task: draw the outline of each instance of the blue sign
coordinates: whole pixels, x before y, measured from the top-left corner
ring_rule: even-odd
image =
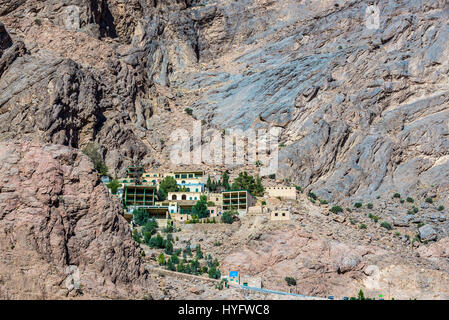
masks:
[[[238,277],[238,271],[230,271],[229,274],[230,279],[232,277]]]

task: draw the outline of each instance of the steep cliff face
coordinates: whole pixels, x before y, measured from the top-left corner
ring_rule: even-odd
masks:
[[[95,298],[142,297],[147,290],[144,286],[148,284],[140,255],[140,248],[132,239],[128,224],[121,215],[121,206],[118,199],[114,198],[101,183],[89,159],[78,151],[70,148],[56,145],[41,146],[30,143],[0,143],[0,298],[49,299],[53,298],[74,297]]]
[[[145,165],[169,163],[169,133],[173,127],[191,126],[191,120],[182,113],[188,106],[207,128],[223,129],[231,127],[251,128],[279,127],[282,131],[279,178],[286,177],[328,199],[359,198],[388,194],[395,190],[407,194],[433,187],[438,194],[447,190],[448,122],[447,74],[448,32],[446,24],[449,8],[446,1],[376,1],[380,14],[379,29],[369,29],[366,25],[366,9],[370,2],[354,0],[302,1],[291,0],[199,1],[81,1],[2,1],[0,15],[15,42],[23,41],[28,51],[9,66],[0,79],[1,96],[0,104],[1,140],[22,138],[81,147],[93,139],[99,144],[112,173],[119,173],[131,160],[142,159]]]

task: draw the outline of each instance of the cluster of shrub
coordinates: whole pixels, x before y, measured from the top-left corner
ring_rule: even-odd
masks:
[[[408,202],[409,203],[414,203],[415,201],[413,198],[409,197],[408,197],[405,199],[401,198],[401,194],[399,193],[394,193],[392,197],[392,199],[400,199],[398,200],[402,203]],[[431,197],[426,197],[424,200],[426,203],[433,204],[434,202],[433,198]],[[437,210],[441,211],[445,209],[446,208],[442,205],[437,206]],[[417,207],[415,205],[413,208],[415,214],[417,211],[416,212]],[[409,211],[409,212],[407,213],[412,214],[414,213]]]
[[[221,278],[221,273],[219,269],[219,263],[217,259],[213,259],[211,255],[208,254],[203,265],[201,266],[200,260],[204,258],[204,255],[199,244],[196,246],[195,253],[195,258],[193,258],[193,255],[189,241],[184,249],[185,250],[178,249],[170,254],[168,258],[162,252],[157,259],[160,266],[165,266],[168,270],[175,271],[190,274],[196,275],[207,274],[210,278],[217,279]],[[181,253],[183,258],[180,259]],[[166,250],[165,254],[169,254]]]

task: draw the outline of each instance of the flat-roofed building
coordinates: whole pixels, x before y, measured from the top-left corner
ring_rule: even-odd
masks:
[[[127,207],[151,206],[155,204],[156,196],[156,187],[151,185],[139,185],[132,183],[125,183],[123,189],[123,204]]]
[[[255,205],[257,206],[252,206],[248,208],[248,214],[251,215],[262,215],[264,213],[263,206],[259,205]]]
[[[215,205],[221,205],[223,200],[223,196],[222,193],[207,193],[207,200],[215,203]]]
[[[205,187],[204,178],[204,171],[198,170],[188,170],[184,171],[174,171],[172,174],[176,181],[179,186],[190,192],[204,192],[204,185]]]
[[[171,219],[173,219],[174,221],[183,222],[184,222],[192,219],[191,215],[187,214],[175,213],[171,214],[170,213]]]
[[[154,172],[144,172],[141,177],[142,184],[143,183],[145,183],[154,185],[158,187],[160,183],[164,177],[161,173],[153,171]]]
[[[168,192],[167,200],[174,201],[187,200],[196,201],[200,200],[200,196],[203,194],[200,192]]]
[[[222,191],[223,201],[222,208],[223,212],[228,211],[235,210],[241,213],[246,213],[249,207],[254,206],[257,200],[246,190],[236,190],[234,191]]]
[[[207,209],[210,217],[216,217],[221,214],[221,207],[215,206],[207,206]]]
[[[246,286],[256,288],[262,288],[262,281],[261,277],[257,276],[242,275],[240,279],[240,283],[242,286]]]
[[[286,221],[290,220],[290,212],[287,210],[272,210],[270,214],[270,220],[275,221]]]
[[[276,186],[278,187],[267,187],[265,188],[265,192],[271,197],[279,197],[282,199],[289,199],[296,200],[297,198],[297,191],[295,187]]]

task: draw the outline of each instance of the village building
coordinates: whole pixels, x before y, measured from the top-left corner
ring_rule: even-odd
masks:
[[[262,215],[264,214],[264,210],[263,206],[259,205],[255,205],[248,208],[248,215]]]
[[[265,190],[269,197],[279,197],[282,199],[287,199],[296,200],[297,198],[297,191],[295,187],[276,186],[274,187],[266,187]]]
[[[272,210],[270,214],[270,220],[275,221],[286,221],[290,220],[290,212],[287,210]]]
[[[231,190],[219,192],[204,192],[205,184],[204,182],[207,178],[202,171],[189,170],[161,173],[154,170],[150,171],[144,172],[141,166],[135,165],[127,168],[127,176],[118,180],[120,184],[117,194],[122,200],[128,220],[132,219],[133,210],[143,210],[150,218],[154,218],[160,220],[172,219],[175,221],[184,222],[190,220],[194,215],[194,207],[203,195],[207,196],[207,209],[209,218],[218,218],[224,211],[236,211],[241,215],[248,213],[256,215],[260,215],[264,213],[264,206],[257,204],[257,200],[248,190]],[[174,178],[181,190],[174,192],[168,192],[165,201],[160,201],[158,197],[158,192],[161,180],[169,176]],[[272,220],[288,220],[289,216],[282,215],[282,212],[280,216],[273,216]],[[283,190],[284,194],[288,194],[288,191]]]
[[[240,283],[242,286],[246,286],[256,288],[262,288],[262,281],[261,277],[256,276],[242,275],[241,275],[240,279]]]
[[[169,192],[167,198],[168,199],[173,201],[184,200],[191,200],[196,201],[200,200],[200,196],[203,194],[200,192]]]
[[[223,211],[230,211],[234,210],[239,212],[239,214],[246,214],[249,207],[256,205],[256,199],[246,190],[237,190],[235,191],[222,191],[223,201],[222,205]]]
[[[177,171],[167,174],[166,176],[170,175],[174,178],[179,186],[185,190],[189,192],[204,192],[205,188],[205,180],[204,182],[205,177],[203,171]]]
[[[206,193],[207,197],[207,201],[214,202],[216,204],[221,204],[223,199],[222,193]]]

